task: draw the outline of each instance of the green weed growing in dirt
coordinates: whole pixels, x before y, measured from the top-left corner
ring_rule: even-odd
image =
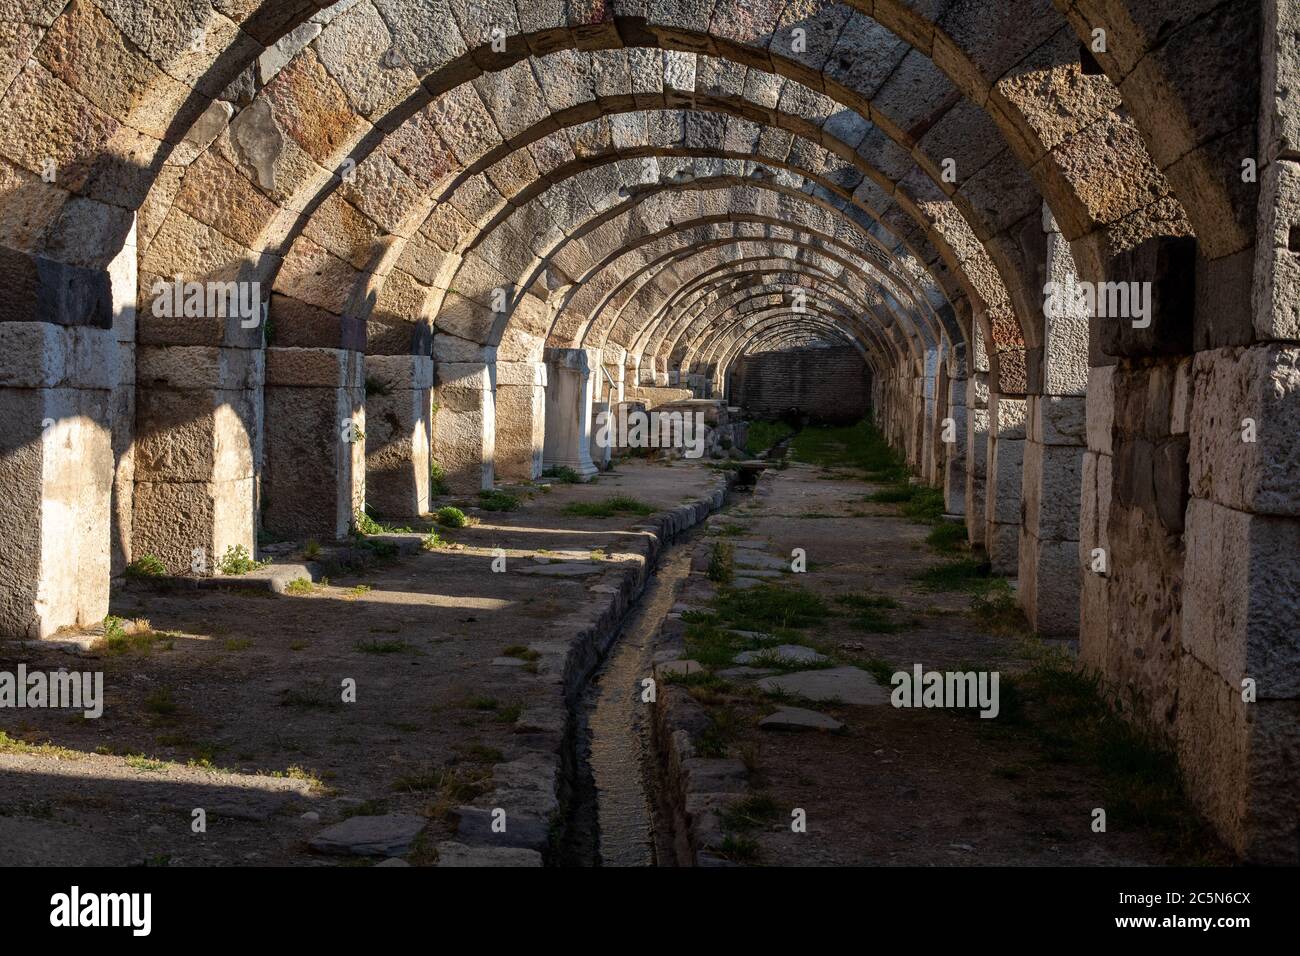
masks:
[[[725,584],[731,583],[734,578],[734,558],[735,550],[732,544],[722,541],[716,541],[711,546],[708,566],[706,574],[708,579],[716,583]]]
[[[483,510],[491,512],[509,512],[517,510],[521,500],[516,496],[500,490],[483,490],[479,492],[479,505]]]
[[[439,509],[434,515],[438,523],[450,528],[465,528],[468,524],[468,519],[464,511],[453,506],[447,506]]]
[[[582,517],[607,518],[622,515],[637,515],[644,516],[652,514],[656,511],[656,507],[624,495],[618,495],[596,502],[576,502],[564,507],[563,514]]]
[[[130,563],[126,569],[127,576],[139,578],[156,577],[166,575],[166,568],[162,561],[151,554],[145,554]]]
[[[217,562],[217,569],[221,574],[229,576],[239,576],[268,566],[271,562],[267,560],[259,561],[252,558],[245,547],[241,545],[231,545]]]

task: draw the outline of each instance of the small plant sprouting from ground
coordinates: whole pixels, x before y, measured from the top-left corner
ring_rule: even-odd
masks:
[[[114,655],[132,652],[147,653],[156,648],[171,650],[174,646],[174,634],[154,631],[147,620],[139,619],[128,621],[116,616],[110,615],[104,619],[103,626],[104,636],[94,644],[94,649]]]
[[[554,468],[548,469],[542,473],[541,478],[552,483],[565,484],[580,484],[585,482],[577,471],[567,465]]]
[[[440,496],[448,494],[449,490],[446,482],[446,475],[444,469],[435,461],[430,461],[430,495],[435,496]]]
[[[422,548],[427,551],[432,551],[447,550],[454,547],[453,543],[440,536],[437,530],[430,530],[422,540]]]
[[[708,579],[716,583],[729,584],[734,578],[734,546],[728,542],[718,541],[712,544],[710,550],[710,557],[707,572]]]
[[[313,581],[305,577],[298,577],[289,582],[285,587],[285,593],[299,596],[313,593],[314,589]]]
[[[515,658],[531,662],[538,660],[542,655],[538,652],[530,649],[523,645],[511,645],[501,652],[502,656]]]
[[[162,561],[152,554],[145,554],[128,564],[126,571],[127,576],[137,578],[158,577],[166,574],[166,568]]]
[[[570,516],[600,518],[606,518],[622,515],[631,515],[646,516],[655,513],[656,507],[625,495],[609,497],[599,502],[577,502],[564,507],[563,513]]]
[[[904,626],[892,620],[886,611],[899,608],[898,602],[890,597],[870,595],[840,595],[835,598],[836,603],[848,608],[851,614],[851,622],[855,628],[872,633],[892,633],[901,630]]]
[[[988,561],[973,557],[969,557],[946,562],[927,569],[919,574],[916,578],[919,588],[924,591],[935,592],[952,592],[984,593],[992,586],[995,579],[990,577],[990,566]]]
[[[160,717],[167,717],[175,715],[179,708],[173,696],[171,689],[167,687],[160,687],[146,695],[143,703],[144,709]]]
[[[486,511],[493,512],[508,512],[517,510],[521,500],[516,496],[500,490],[481,490],[479,494],[479,507]]]
[[[228,576],[239,576],[265,567],[271,564],[269,560],[260,561],[253,559],[247,550],[242,544],[229,546],[217,563],[217,570],[222,574]]]
[[[935,525],[926,538],[926,543],[940,552],[946,554],[953,554],[965,552],[968,538],[967,531],[963,523],[944,521]]]
[[[362,536],[367,536],[383,534],[385,530],[383,526],[364,510],[356,512],[353,523],[353,529],[355,534]]]
[[[447,506],[439,509],[435,514],[435,518],[440,525],[451,528],[464,528],[469,524],[469,520],[464,511],[453,506]]]
[[[319,556],[322,550],[319,542],[315,539],[311,539],[306,542],[303,551],[304,556],[309,559],[313,559]]]
[[[769,795],[764,793],[755,793],[726,807],[720,814],[720,821],[726,830],[735,831],[745,831],[765,827],[778,820],[781,814],[781,809],[777,802]]]
[[[971,603],[971,613],[984,629],[994,633],[1015,637],[1032,637],[1032,630],[1007,581],[1001,578],[992,578],[986,592],[975,596]]]

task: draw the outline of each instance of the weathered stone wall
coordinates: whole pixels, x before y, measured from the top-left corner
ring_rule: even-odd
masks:
[[[859,352],[851,347],[835,347],[768,352],[745,356],[737,362],[732,375],[730,401],[743,407],[749,417],[756,419],[777,419],[794,409],[816,422],[849,423],[862,419],[869,412],[871,391],[870,373]]]

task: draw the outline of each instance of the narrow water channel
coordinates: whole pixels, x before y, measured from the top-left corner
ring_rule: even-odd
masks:
[[[666,551],[606,659],[589,685],[577,735],[579,774],[586,778],[586,795],[590,803],[579,826],[591,827],[594,839],[584,847],[588,864],[607,866],[635,866],[672,865],[672,834],[656,809],[655,762],[650,743],[650,706],[642,701],[642,680],[652,674],[653,637],[673,605],[679,585],[689,572],[692,549],[687,538]]]

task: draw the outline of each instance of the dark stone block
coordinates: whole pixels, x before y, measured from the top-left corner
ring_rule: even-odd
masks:
[[[1112,258],[1108,264],[1106,279],[1108,283],[1150,283],[1149,324],[1143,328],[1134,328],[1133,317],[1109,317],[1092,319],[1100,330],[1101,349],[1106,354],[1123,357],[1186,355],[1191,353],[1193,345],[1193,321],[1196,303],[1196,240],[1185,237],[1154,237]]]
[[[108,274],[103,270],[73,265],[15,250],[0,248],[0,280],[5,292],[0,307],[0,321],[40,321],[71,327],[111,328],[113,319],[111,288]]]
[[[1186,435],[1163,441],[1156,449],[1153,465],[1153,474],[1156,502],[1156,513],[1162,525],[1172,533],[1181,534],[1184,529],[1186,509],[1189,497],[1189,467],[1188,460],[1190,441]]]
[[[1252,292],[1255,251],[1254,247],[1213,262],[1198,256],[1196,266],[1196,290],[1193,340],[1196,351],[1233,346],[1249,346],[1254,340]]]
[[[1155,504],[1154,469],[1154,456],[1152,444],[1144,439],[1136,438],[1120,442],[1115,449],[1115,466],[1114,485],[1116,498],[1125,507],[1153,512]]]

